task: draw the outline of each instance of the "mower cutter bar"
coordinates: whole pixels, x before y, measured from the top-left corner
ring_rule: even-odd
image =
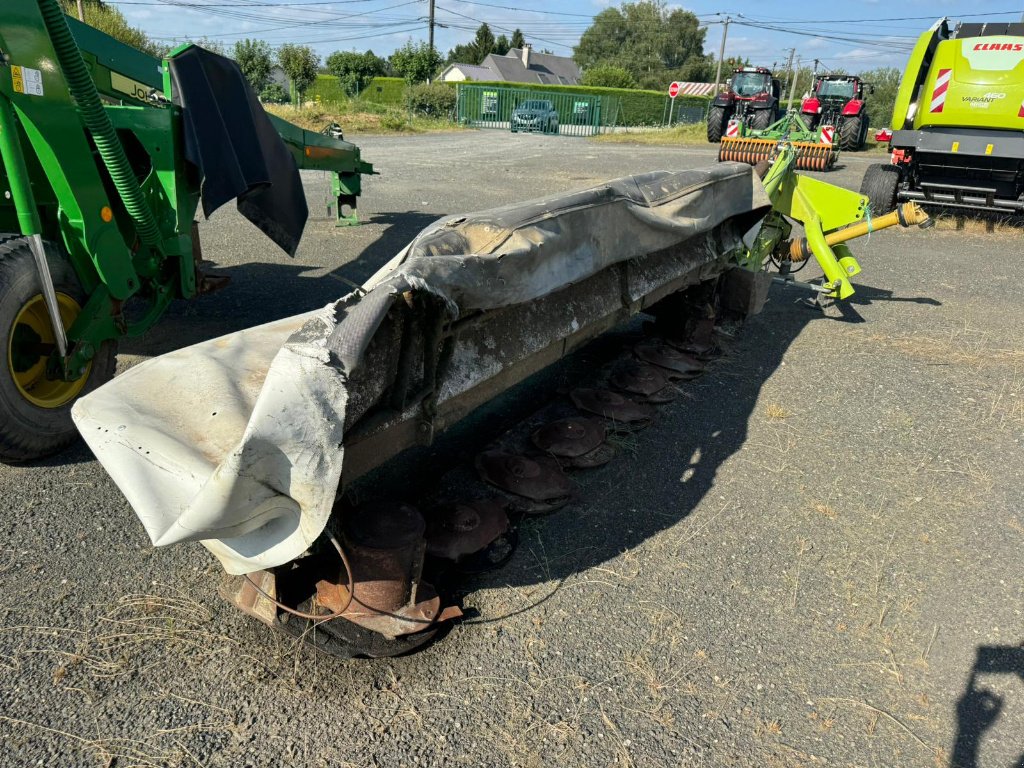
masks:
[[[720,144],[718,161],[733,161],[754,165],[763,160],[771,160],[779,141],[770,139],[748,138],[729,138],[723,137]],[[838,157],[838,153],[832,145],[808,142],[790,142],[797,153],[795,166],[797,170],[826,171],[834,165]]]

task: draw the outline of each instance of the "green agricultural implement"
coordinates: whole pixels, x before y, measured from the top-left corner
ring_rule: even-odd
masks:
[[[876,210],[889,210],[899,201],[916,201],[923,205],[952,209],[986,211],[1001,215],[1024,215],[1024,22],[987,22],[961,23],[953,26],[944,17],[920,36],[908,60],[894,104],[892,128],[877,132],[876,141],[890,144],[890,163],[869,166],[861,187]]]
[[[158,321],[173,299],[188,299],[225,282],[204,272],[195,219],[200,202],[206,215],[233,198],[240,211],[288,253],[294,253],[308,214],[297,169],[326,170],[332,177],[332,199],[339,225],[355,223],[361,175],[374,172],[354,145],[297,127],[265,114],[233,62],[193,46],[182,46],[160,61],[64,15],[57,0],[5,0],[0,23],[0,216],[0,338],[4,339],[5,364],[0,367],[0,461],[26,461],[58,451],[77,437],[69,414],[74,400],[113,377],[117,339],[142,335]]]
[[[779,142],[787,142],[796,152],[796,168],[800,170],[813,170],[822,171],[832,169],[840,153],[833,143],[835,136],[835,126],[827,125],[811,126],[798,111],[791,109],[779,120],[762,129],[749,128],[740,118],[730,120],[720,144],[719,161],[743,162],[753,165],[770,158],[775,152]]]

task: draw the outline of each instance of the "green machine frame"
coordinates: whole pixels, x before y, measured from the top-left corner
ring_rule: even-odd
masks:
[[[41,244],[44,240],[57,245],[69,261],[88,299],[65,335],[55,322],[58,351],[50,358],[49,375],[70,381],[82,376],[100,344],[107,340],[143,334],[160,318],[173,298],[193,298],[202,287],[197,280],[198,245],[193,224],[199,200],[199,183],[183,158],[181,109],[172,103],[168,61],[155,59],[63,14],[57,0],[6,0],[0,26],[0,183],[10,193],[0,200],[0,232],[20,233],[32,243],[48,308],[46,263]],[[373,174],[372,166],[361,159],[359,149],[348,142],[303,129],[271,115],[272,122],[301,169],[323,170],[332,176],[332,206],[339,225],[354,224],[362,174]],[[122,310],[128,299],[141,300],[145,309],[127,315]]]

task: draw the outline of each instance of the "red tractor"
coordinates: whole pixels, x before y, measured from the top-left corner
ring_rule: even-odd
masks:
[[[801,112],[804,121],[813,129],[823,124],[836,126],[838,148],[843,151],[856,151],[864,148],[869,126],[869,118],[865,96],[873,90],[871,85],[863,81],[856,75],[815,75],[812,93],[802,101]]]
[[[716,95],[709,108],[707,120],[707,137],[709,142],[716,143],[720,141],[731,118],[738,117],[751,129],[762,130],[781,118],[780,102],[781,86],[779,80],[774,78],[770,70],[762,67],[743,67],[735,70],[724,91]]]

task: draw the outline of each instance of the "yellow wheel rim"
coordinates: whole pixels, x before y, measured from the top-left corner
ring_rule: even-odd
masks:
[[[91,368],[91,362],[87,367],[84,375],[74,381],[47,378],[47,365],[51,351],[56,348],[56,342],[44,299],[39,294],[28,301],[18,313],[9,333],[7,355],[9,371],[20,394],[27,400],[38,407],[51,409],[63,406],[78,396],[85,387]],[[64,328],[69,328],[80,313],[81,307],[75,299],[63,293],[57,293],[57,301]]]

